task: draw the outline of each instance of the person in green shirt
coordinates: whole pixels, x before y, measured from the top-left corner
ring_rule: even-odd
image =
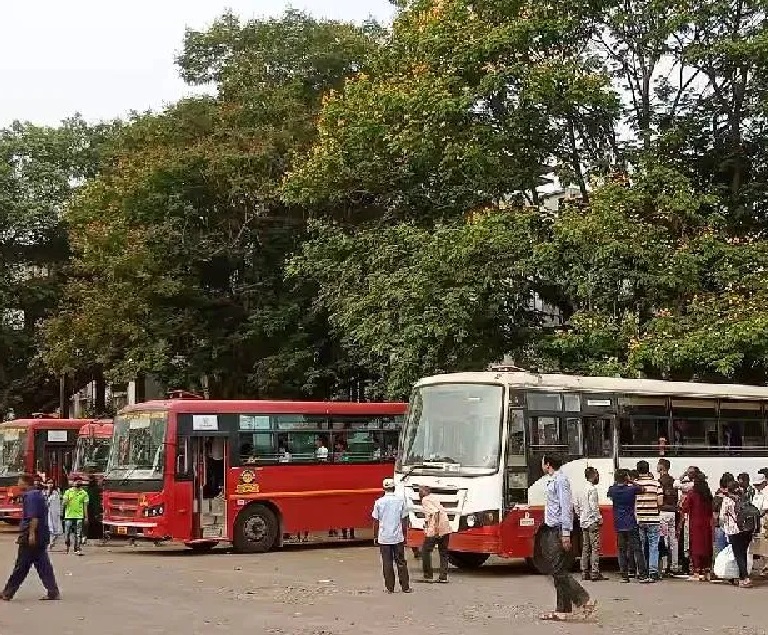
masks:
[[[71,536],[74,535],[74,553],[79,556],[83,555],[80,545],[83,532],[83,528],[88,519],[88,509],[89,497],[87,491],[83,489],[81,479],[76,479],[72,487],[65,492],[62,499],[62,504],[64,508],[65,540],[67,554],[70,550],[71,540]]]

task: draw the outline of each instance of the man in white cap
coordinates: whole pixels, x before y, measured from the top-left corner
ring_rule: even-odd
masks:
[[[404,550],[405,536],[407,531],[408,511],[405,499],[395,494],[395,480],[387,478],[383,482],[384,495],[375,502],[372,513],[375,544],[379,546],[386,592],[393,593],[395,585],[395,565],[397,569],[397,576],[403,593],[412,593]]]

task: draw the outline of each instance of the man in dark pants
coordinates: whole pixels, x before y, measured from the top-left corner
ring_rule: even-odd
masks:
[[[395,564],[397,568],[397,574],[403,593],[411,593],[409,575],[405,555],[405,535],[407,531],[408,511],[405,499],[395,494],[395,484],[393,479],[385,479],[383,483],[384,495],[376,501],[372,512],[374,537],[375,543],[379,546],[386,592],[393,593],[395,585]]]
[[[564,621],[572,618],[574,604],[581,609],[581,618],[591,618],[596,609],[596,604],[585,590],[570,574],[570,568],[573,562],[571,540],[571,533],[573,529],[573,505],[570,484],[566,476],[560,470],[562,462],[559,457],[547,454],[542,458],[542,469],[549,478],[546,483],[545,511],[544,522],[537,533],[536,538],[543,565],[553,577],[557,600],[557,608],[555,612],[542,614],[539,619],[546,620]]]
[[[33,565],[48,593],[42,600],[59,600],[60,596],[52,565],[48,555],[47,548],[50,537],[46,504],[43,494],[37,489],[33,488],[33,478],[24,474],[19,479],[19,487],[22,493],[22,505],[23,511],[18,542],[18,553],[14,568],[1,594],[0,599],[8,601],[12,599],[27,576]]]
[[[427,583],[433,582],[432,552],[437,545],[440,564],[438,583],[448,583],[448,549],[451,530],[449,519],[446,511],[438,499],[431,492],[430,488],[426,486],[420,486],[419,491],[423,511],[425,515],[424,528],[424,541],[421,554],[422,558],[423,577],[421,581]]]
[[[620,468],[615,475],[615,482],[608,490],[607,494],[613,504],[613,512],[614,528],[617,538],[618,560],[622,582],[628,583],[634,569],[640,582],[649,582],[646,561],[641,544],[636,515],[636,497],[643,489],[630,482],[629,471]]]

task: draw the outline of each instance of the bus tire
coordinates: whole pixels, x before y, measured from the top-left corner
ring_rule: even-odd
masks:
[[[274,512],[264,505],[255,504],[245,508],[238,516],[234,528],[233,545],[237,551],[247,553],[263,553],[272,549],[277,541],[279,528],[278,520]]]
[[[469,570],[476,569],[483,565],[490,556],[490,554],[473,553],[449,551],[448,555],[449,561],[452,565],[459,569]]]

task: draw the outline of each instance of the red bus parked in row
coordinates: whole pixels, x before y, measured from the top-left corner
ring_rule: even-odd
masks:
[[[269,401],[219,401],[183,398],[148,402],[127,407],[115,418],[111,452],[104,480],[104,523],[106,535],[159,542],[173,540],[203,551],[220,542],[230,542],[242,552],[264,552],[280,546],[285,534],[371,526],[371,506],[380,494],[382,479],[392,475],[406,403],[348,403]]]
[[[79,432],[85,423],[93,421],[80,419],[59,419],[52,416],[39,415],[31,419],[17,419],[0,424],[0,520],[17,521],[21,518],[21,507],[16,486],[18,478],[22,473],[37,474],[43,479],[52,478],[59,488],[65,488],[67,484],[67,475],[71,469]]]
[[[87,423],[80,428],[78,435],[77,444],[74,455],[72,470],[69,474],[69,485],[78,478],[86,482],[91,475],[95,475],[98,481],[102,482],[108,461],[113,429],[112,420],[100,420]]]

